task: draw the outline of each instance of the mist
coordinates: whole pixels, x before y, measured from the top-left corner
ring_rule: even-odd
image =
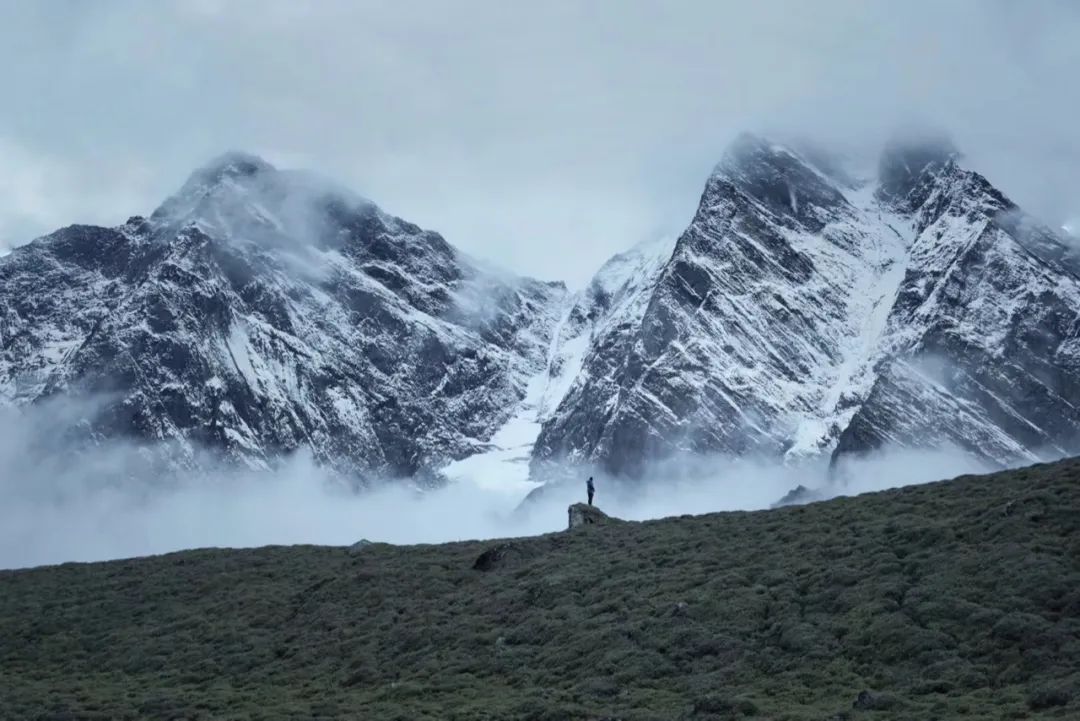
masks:
[[[59,418],[77,416],[81,410],[64,401],[0,414],[0,568],[134,557],[200,547],[245,547],[299,544],[349,545],[361,539],[399,544],[430,543],[539,534],[566,529],[568,504],[584,501],[584,484],[554,485],[526,501],[533,485],[501,482],[497,468],[428,491],[393,482],[360,492],[318,466],[308,453],[298,452],[268,471],[252,471],[204,460],[199,470],[163,475],[146,472],[147,459],[164,457],[154,447],[113,440],[72,452],[70,439],[55,437]],[[818,498],[854,494],[989,470],[959,451],[919,452],[894,449],[850,462],[842,482],[828,483],[826,458],[793,467],[774,461],[697,456],[653,464],[645,481],[628,484],[598,477],[596,504],[607,513],[631,521],[676,515],[768,508],[799,484],[815,490]]]

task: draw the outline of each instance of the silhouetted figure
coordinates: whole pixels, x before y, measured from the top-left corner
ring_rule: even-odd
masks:
[[[587,482],[587,487],[588,505],[592,505],[595,491],[593,478],[590,476]]]

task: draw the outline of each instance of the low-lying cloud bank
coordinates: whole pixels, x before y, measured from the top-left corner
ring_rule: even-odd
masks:
[[[0,567],[8,568],[74,561],[92,561],[146,555],[196,547],[243,547],[273,544],[350,544],[361,538],[403,544],[535,534],[565,529],[567,504],[584,500],[584,483],[550,488],[524,504],[521,484],[500,485],[497,478],[468,478],[440,489],[423,492],[396,484],[357,494],[328,476],[307,456],[299,453],[272,473],[220,469],[164,482],[133,473],[146,450],[113,443],[82,454],[77,464],[42,441],[49,424],[9,410],[0,417],[0,500]],[[860,493],[987,470],[960,452],[891,451],[853,462],[841,482],[826,485],[824,461],[793,467],[773,462],[712,458],[657,465],[646,482],[626,486],[598,478],[596,501],[606,512],[626,519],[641,520],[672,515],[767,508],[800,483],[829,496]]]

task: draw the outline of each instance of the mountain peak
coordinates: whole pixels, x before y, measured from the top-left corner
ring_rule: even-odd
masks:
[[[193,224],[220,237],[257,241],[265,245],[307,243],[332,230],[341,217],[380,212],[371,202],[337,183],[318,174],[300,170],[281,170],[256,155],[234,151],[223,154],[193,172],[181,188],[161,204],[151,215],[151,221],[159,225],[182,226]]]
[[[261,173],[276,171],[274,166],[257,155],[241,151],[232,150],[226,152],[210,161],[195,172],[192,177],[219,180],[227,178],[252,177]]]
[[[229,151],[215,158],[192,173],[179,191],[164,201],[153,213],[151,218],[156,221],[186,220],[197,214],[207,199],[227,193],[225,187],[246,186],[258,183],[277,173],[277,168],[256,155],[238,151]]]
[[[793,155],[790,150],[759,135],[743,131],[727,146],[721,159],[714,168],[713,174],[727,177],[741,175],[760,163],[763,159],[780,154]]]
[[[943,166],[950,161],[960,157],[960,153],[949,135],[941,130],[922,128],[907,128],[896,133],[886,145],[879,162],[879,175],[882,193],[887,197],[895,199],[903,198],[910,192],[923,172],[930,166]]]
[[[182,187],[178,195],[197,190],[209,190],[227,181],[235,181],[242,182],[275,173],[277,168],[257,155],[239,151],[228,151],[195,170]]]
[[[734,188],[779,216],[786,217],[814,231],[820,230],[831,210],[846,205],[846,200],[838,188],[842,183],[821,170],[804,156],[789,146],[752,133],[743,132],[728,147],[707,183],[700,207],[712,208]]]
[[[727,147],[719,163],[714,167],[713,177],[730,181],[738,185],[748,182],[758,183],[766,179],[782,176],[792,179],[814,176],[827,178],[828,182],[851,187],[856,183],[854,176],[847,170],[845,158],[825,147],[803,139],[791,139],[779,140],[748,132],[741,132]]]

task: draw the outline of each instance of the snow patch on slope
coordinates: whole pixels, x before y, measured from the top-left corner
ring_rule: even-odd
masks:
[[[828,449],[868,395],[875,379],[874,368],[883,356],[888,319],[907,268],[908,253],[914,238],[914,230],[910,221],[884,206],[877,198],[877,183],[866,183],[861,187],[845,191],[845,197],[857,212],[849,230],[858,243],[869,243],[871,248],[859,248],[851,276],[849,316],[851,321],[845,332],[837,336],[836,354],[840,360],[825,371],[820,380],[819,403],[815,409],[795,420],[791,446],[784,456],[789,460],[815,456]],[[841,274],[832,270],[837,260],[832,254],[832,247],[822,243],[810,243],[803,247],[828,277]]]
[[[533,445],[541,427],[539,419],[540,403],[544,391],[545,373],[538,373],[529,380],[525,397],[518,406],[510,419],[494,433],[484,450],[448,464],[440,471],[450,482],[471,483],[487,490],[503,491],[520,495],[538,485],[529,481],[529,462]]]
[[[604,265],[586,289],[567,297],[551,336],[546,362],[540,371],[528,378],[526,394],[509,420],[493,435],[485,450],[448,464],[441,471],[451,481],[480,483],[510,490],[535,487],[535,483],[529,481],[529,463],[534,445],[545,420],[555,413],[575,384],[582,382],[585,360],[598,336],[617,326],[640,322],[657,276],[671,255],[676,240],[667,236],[640,243],[629,251],[615,256]]]

